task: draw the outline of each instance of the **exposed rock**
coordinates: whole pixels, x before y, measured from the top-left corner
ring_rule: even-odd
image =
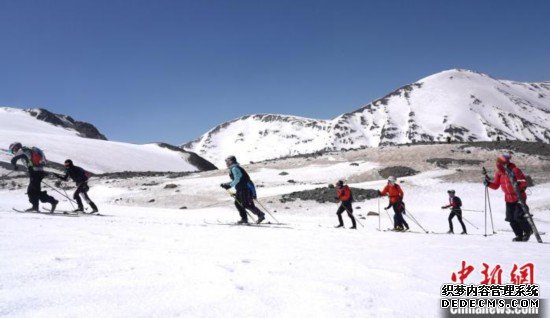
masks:
[[[403,166],[394,166],[392,167],[387,167],[383,169],[378,171],[379,175],[383,178],[385,179],[391,176],[393,176],[397,178],[408,176],[412,176],[418,174],[418,171],[415,170],[411,168]]]
[[[142,186],[155,186],[159,184],[160,183],[158,183],[154,181],[153,182],[145,183],[142,184]]]
[[[444,158],[433,158],[425,160],[429,163],[435,164],[437,166],[441,168],[447,169],[449,165],[480,165],[484,162],[481,160],[462,159]]]
[[[283,195],[279,202],[283,202],[282,203],[295,201],[296,199],[316,201],[320,203],[330,202],[335,203],[340,201],[337,199],[335,190],[327,187],[323,188],[318,188],[310,190],[301,191],[295,192],[288,194]],[[378,198],[378,190],[368,189],[351,188],[352,194],[355,201],[363,201],[374,198]]]
[[[282,176],[288,175],[288,173],[284,171],[278,174]]]
[[[217,170],[217,167],[213,164],[212,163],[193,152],[184,150],[184,149],[176,146],[165,143],[157,143],[160,147],[187,154],[189,156],[187,161],[196,167],[201,171],[204,171]]]
[[[102,134],[99,131],[95,126],[89,123],[74,120],[72,117],[64,115],[56,114],[52,113],[45,109],[40,108],[36,109],[29,109],[25,110],[32,116],[40,120],[47,122],[56,126],[59,126],[77,131],[83,137],[92,139],[107,140],[107,138]]]
[[[178,187],[178,185],[174,184],[166,184],[164,187],[164,189],[174,189]]]
[[[531,155],[538,155],[543,156],[550,157],[550,144],[542,142],[531,142],[519,141],[505,140],[507,141],[493,142],[478,142],[465,144],[462,148],[469,147],[469,146],[490,150],[501,150],[504,152],[516,152],[523,153]]]

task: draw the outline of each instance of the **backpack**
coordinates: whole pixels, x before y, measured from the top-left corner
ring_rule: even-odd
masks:
[[[256,189],[254,183],[251,181],[250,180],[247,184],[247,186],[251,194],[253,199],[257,199]]]
[[[34,167],[37,167],[42,166],[46,164],[46,158],[44,152],[40,149],[36,147],[32,147],[31,150],[31,162]]]
[[[458,208],[460,208],[462,205],[461,199],[458,197],[454,197],[454,202],[456,202]]]

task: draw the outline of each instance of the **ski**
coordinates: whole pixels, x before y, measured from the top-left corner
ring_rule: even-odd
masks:
[[[415,231],[409,230],[396,230],[389,228],[386,229],[381,231],[384,232],[390,232],[403,233],[407,233],[424,234],[430,234],[426,232]]]
[[[497,231],[499,231],[513,233],[513,231],[511,230],[505,229],[501,229]],[[541,236],[546,235],[546,232],[539,232],[539,233]]]
[[[77,212],[65,210],[58,210],[57,208],[54,213],[55,215],[56,213],[55,212],[60,212],[56,214],[59,214],[77,216],[106,216],[97,212],[96,213],[88,212]],[[45,210],[44,210],[40,212],[43,213],[50,213],[49,211]]]
[[[504,167],[507,176],[512,185],[517,197],[518,197],[518,201],[524,212],[524,216],[528,222],[536,238],[539,243],[543,243],[541,236],[538,231],[535,224],[531,214],[530,215],[529,208],[525,202],[522,198],[520,189],[513,171],[506,164]]]
[[[217,221],[216,223],[210,222],[204,220],[204,223],[210,225],[217,225],[230,226],[257,227],[278,228],[294,229],[286,224],[268,223],[262,223],[258,224],[254,223],[247,223],[241,224],[234,222],[222,222],[218,220]]]
[[[55,213],[51,213],[48,211],[28,211],[20,210],[12,207],[13,211],[20,213],[32,213],[44,215],[55,216],[62,216],[77,217],[80,215],[76,214],[71,214]]]

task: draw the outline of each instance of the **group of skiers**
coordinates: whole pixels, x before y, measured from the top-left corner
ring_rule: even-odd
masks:
[[[39,202],[51,204],[49,212],[53,214],[59,202],[53,196],[48,195],[47,191],[42,191],[42,181],[48,175],[52,175],[60,179],[65,181],[69,178],[75,182],[77,187],[73,195],[73,199],[77,202],[77,207],[73,212],[83,212],[84,208],[81,195],[92,209],[92,213],[98,212],[98,208],[88,195],[89,188],[88,181],[90,174],[80,167],[74,165],[72,160],[68,159],[64,162],[65,174],[63,175],[47,172],[44,169],[46,162],[46,158],[44,152],[40,149],[36,147],[25,147],[19,142],[14,142],[9,147],[9,151],[13,156],[11,163],[14,170],[18,170],[17,162],[21,160],[29,172],[29,184],[27,190],[27,194],[31,207],[25,210],[25,212],[39,212]]]
[[[511,181],[505,173],[505,169],[512,169],[521,190],[521,198],[525,203],[526,195],[527,181],[521,170],[511,163],[511,155],[503,154],[497,158],[495,178],[491,181],[486,175],[482,183],[487,187],[493,189],[501,188],[505,194],[506,206],[506,219],[510,224],[516,236],[513,241],[528,241],[533,231],[527,220],[527,215],[515,192]],[[226,164],[230,171],[231,182],[220,184],[223,188],[228,189],[232,187],[236,189],[235,200],[235,205],[241,217],[239,224],[248,223],[247,209],[258,216],[257,224],[265,220],[264,213],[253,204],[256,197],[255,187],[247,172],[240,166],[234,156],[229,156],[226,160]],[[386,186],[377,194],[381,197],[388,196],[389,204],[385,209],[393,208],[394,214],[394,231],[409,231],[409,226],[404,217],[406,210],[404,200],[404,193],[396,178],[390,175]],[[353,214],[353,195],[351,189],[341,179],[335,183],[336,195],[340,204],[336,212],[338,219],[337,229],[344,227],[342,215],[345,210],[352,223],[351,229],[356,229],[356,220]],[[454,234],[453,218],[457,218],[462,228],[461,234],[467,234],[467,230],[462,217],[462,200],[457,196],[455,190],[448,190],[449,203],[440,208],[445,209],[451,208],[448,218],[449,226],[449,234]]]
[[[491,189],[501,188],[505,195],[506,207],[506,219],[509,223],[515,235],[514,241],[528,241],[533,232],[531,225],[528,220],[529,215],[528,208],[525,204],[527,197],[525,190],[528,184],[526,178],[520,169],[512,163],[510,154],[504,154],[497,157],[495,177],[491,180],[486,174],[483,180],[483,185]],[[18,170],[17,161],[23,161],[29,172],[29,185],[27,191],[28,198],[32,206],[25,211],[39,212],[39,202],[51,204],[50,213],[54,212],[59,201],[54,198],[41,189],[42,180],[49,174],[43,170],[46,162],[44,153],[37,147],[24,147],[19,141],[10,145],[9,150],[13,156],[11,160],[14,170]],[[255,206],[256,192],[254,184],[246,170],[240,166],[235,156],[230,156],[225,159],[231,181],[220,185],[223,189],[235,188],[236,193],[232,194],[240,216],[239,225],[248,223],[248,210],[256,215],[258,224],[265,220],[265,213]],[[88,184],[89,174],[83,169],[73,164],[72,160],[68,159],[64,163],[66,175],[52,174],[62,180],[72,179],[77,187],[73,197],[78,206],[75,212],[80,212],[84,211],[81,195],[92,209],[92,213],[98,212],[98,208],[88,195],[89,188]],[[409,226],[404,217],[406,210],[404,200],[404,194],[395,177],[391,176],[388,180],[387,185],[377,194],[381,197],[388,196],[389,204],[385,209],[393,208],[394,214],[394,231],[409,231]],[[338,224],[336,228],[344,227],[342,215],[345,210],[352,223],[351,229],[356,229],[356,221],[353,215],[353,197],[350,187],[340,180],[335,183],[336,195],[340,203],[337,210]],[[451,209],[448,219],[449,225],[449,234],[454,233],[452,220],[456,216],[462,228],[462,234],[467,234],[467,230],[462,217],[462,202],[454,190],[448,190],[449,203],[441,209]],[[518,194],[518,188],[520,192],[520,198]]]

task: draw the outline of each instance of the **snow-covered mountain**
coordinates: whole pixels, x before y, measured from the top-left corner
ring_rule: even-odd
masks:
[[[448,137],[460,141],[487,141],[501,139],[550,142],[550,82],[528,83],[494,79],[488,75],[467,70],[454,69],[435,74],[403,87],[352,112],[341,115],[331,120],[320,120],[284,115],[249,115],[219,125],[197,139],[181,146],[185,149],[193,151],[221,167],[225,156],[233,153],[244,163],[293,155],[311,153],[324,150],[335,150],[396,144],[445,141]]]
[[[96,173],[126,171],[199,171],[216,169],[211,163],[195,154],[166,144],[151,144],[141,145],[101,140],[105,138],[93,125],[73,120],[71,117],[53,114],[45,110],[39,109],[23,110],[14,108],[0,107],[0,148],[5,150],[0,152],[0,163],[10,162],[11,156],[5,151],[12,142],[18,141],[28,146],[36,146],[43,149],[49,162],[61,163],[68,158],[72,159],[76,164],[92,172]]]

